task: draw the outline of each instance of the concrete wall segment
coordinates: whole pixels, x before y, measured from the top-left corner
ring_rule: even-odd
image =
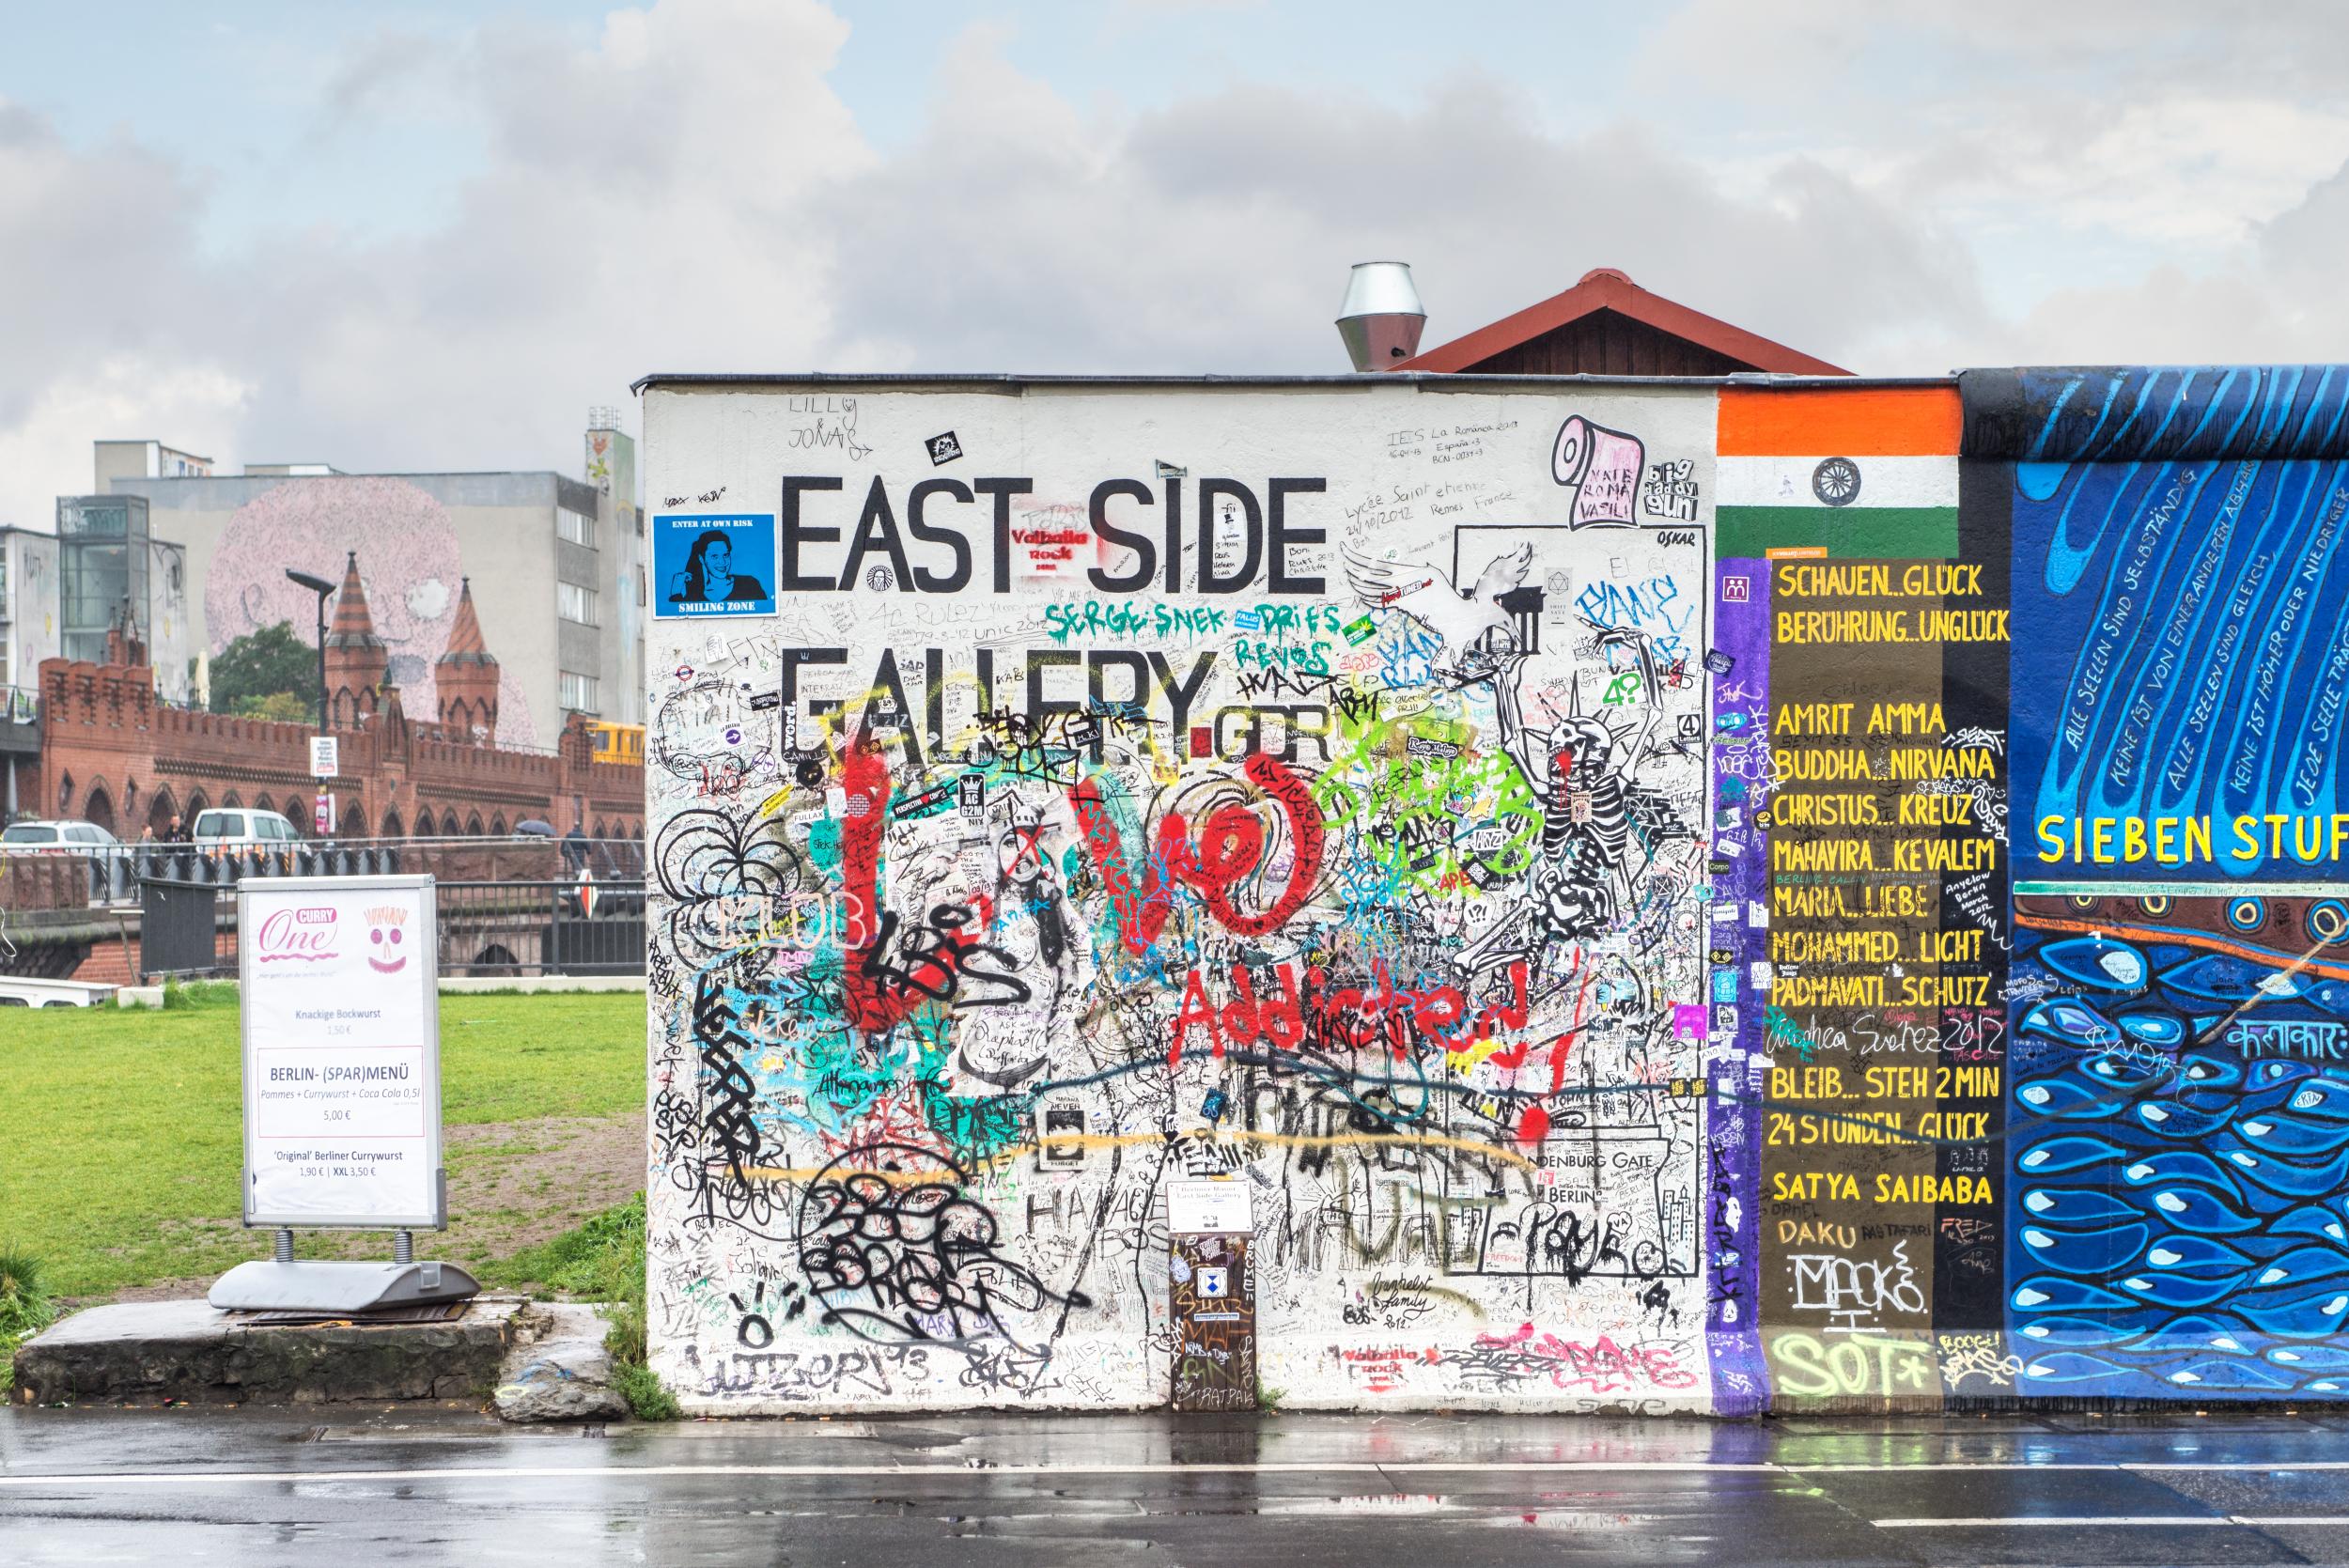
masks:
[[[654,883],[648,987],[655,1362],[690,1405],[708,1411],[1087,1407],[1237,1398],[1237,1343],[1201,1259],[1236,1258],[1257,1394],[1291,1406],[1701,1411],[1930,1408],[2043,1398],[2326,1398],[2349,1372],[2333,1079],[2349,1059],[2349,927],[2336,836],[2349,608],[2338,369],[1973,371],[1944,382],[653,380],[644,400],[653,598],[668,594],[661,520],[734,520],[765,551],[730,568],[775,594],[776,613],[650,622],[646,773]],[[1206,1178],[1249,1193],[1245,1247],[1177,1246],[1168,1192]],[[2082,847],[2048,862],[2034,811],[2083,821]],[[2164,815],[2209,816],[2219,850],[2196,861]],[[2092,822],[2140,796],[2139,840]],[[2229,859],[2224,832],[2246,815],[2265,847]]]
[[[647,400],[649,513],[783,511],[782,474],[838,478],[779,525],[776,620],[655,626],[654,848],[667,892],[655,978],[655,1222],[678,1244],[655,1294],[663,1373],[708,1407],[1136,1405],[1165,1399],[1174,1364],[1163,1183],[1218,1172],[1259,1186],[1253,1269],[1260,1378],[1290,1403],[1710,1406],[1697,1195],[1702,1043],[1658,998],[1697,993],[1711,392],[1421,398],[1404,385],[1334,393],[1260,388],[849,396],[774,390]],[[962,592],[919,593],[956,573],[940,529],[959,527],[970,556]],[[988,478],[1013,478],[998,551]],[[1165,518],[1185,508],[1169,595]],[[756,936],[768,920],[805,928],[798,946]]]

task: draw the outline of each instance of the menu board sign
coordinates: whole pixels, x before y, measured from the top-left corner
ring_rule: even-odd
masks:
[[[244,1222],[256,1227],[439,1228],[446,1221],[441,1150],[435,889],[429,876],[247,878],[240,887],[238,902],[245,1133]]]

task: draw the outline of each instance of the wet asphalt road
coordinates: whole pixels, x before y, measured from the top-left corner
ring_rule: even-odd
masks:
[[[1540,1562],[2184,1564],[2349,1561],[2349,1415],[1819,1421],[1760,1423],[1434,1416],[1217,1418],[990,1416],[513,1431],[468,1411],[17,1410],[0,1411],[0,1561],[10,1564],[543,1563],[1023,1565],[1131,1563],[1279,1565],[1437,1562],[1447,1568]]]

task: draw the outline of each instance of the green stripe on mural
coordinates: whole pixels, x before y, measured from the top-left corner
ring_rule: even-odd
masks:
[[[1958,515],[1955,507],[1921,507],[1720,506],[1716,509],[1716,558],[1761,557],[1770,549],[1824,547],[1834,556],[1883,558],[1947,558],[1957,554]]]

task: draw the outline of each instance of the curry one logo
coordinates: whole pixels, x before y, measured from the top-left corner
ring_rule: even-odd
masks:
[[[403,952],[404,927],[410,917],[411,910],[397,906],[383,906],[364,910],[369,943],[368,962],[373,969],[383,973],[396,973],[406,968],[407,955]]]

